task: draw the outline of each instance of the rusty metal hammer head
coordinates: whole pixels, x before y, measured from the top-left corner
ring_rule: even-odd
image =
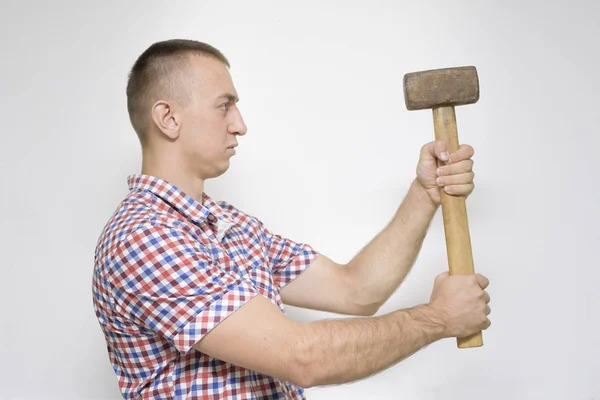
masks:
[[[479,98],[479,83],[476,68],[471,66],[459,67],[424,71],[409,73],[404,76],[404,94],[406,106],[408,110],[430,109],[445,106],[455,106],[476,103]]]

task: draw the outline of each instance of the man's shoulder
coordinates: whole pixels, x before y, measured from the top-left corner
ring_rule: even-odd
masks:
[[[97,259],[110,257],[118,246],[131,238],[133,233],[148,232],[159,229],[180,229],[184,227],[185,221],[161,202],[157,201],[151,194],[139,192],[131,192],[120,202],[104,226],[97,240],[95,257]]]

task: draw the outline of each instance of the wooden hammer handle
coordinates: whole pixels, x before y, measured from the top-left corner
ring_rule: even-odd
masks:
[[[447,253],[450,274],[474,274],[474,268],[470,236],[465,200],[465,196],[456,196],[447,194],[444,190],[441,190],[441,196],[442,210],[445,233]],[[453,106],[433,108],[435,136],[436,140],[441,140],[447,143],[449,154],[459,149],[455,110]],[[478,332],[470,336],[462,338],[457,338],[459,348],[479,347],[483,345],[482,332]],[[443,161],[438,161],[438,165],[443,165]]]

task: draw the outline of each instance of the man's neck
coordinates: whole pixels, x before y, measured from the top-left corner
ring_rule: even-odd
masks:
[[[203,203],[204,184],[204,180],[196,177],[189,176],[184,173],[185,169],[180,166],[175,162],[169,162],[169,160],[154,158],[144,155],[142,163],[142,174],[153,176],[165,180],[178,188],[201,204]],[[161,162],[157,160],[164,160]]]

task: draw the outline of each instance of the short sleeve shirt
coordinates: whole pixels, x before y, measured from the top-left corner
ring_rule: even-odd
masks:
[[[298,243],[270,232],[260,220],[244,213],[226,202],[216,202],[204,193],[202,204],[163,179],[143,174],[134,174],[127,178],[130,191],[107,222],[99,237],[95,253],[92,288],[94,310],[106,340],[108,355],[124,399],[305,399],[303,389],[293,384],[218,360],[195,349],[193,345],[222,321],[257,295],[262,295],[285,312],[279,290],[305,271],[317,256],[317,252],[307,244]]]

